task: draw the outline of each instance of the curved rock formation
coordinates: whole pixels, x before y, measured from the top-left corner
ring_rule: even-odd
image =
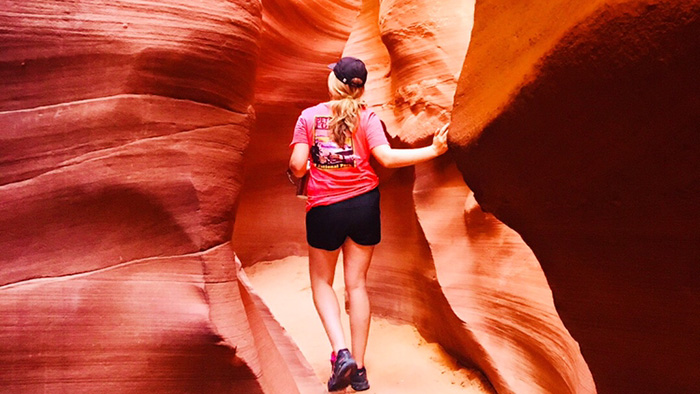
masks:
[[[478,2],[474,32],[455,101],[451,143],[457,163],[480,205],[517,231],[534,251],[551,287],[558,312],[569,331],[579,343],[600,393],[654,392],[659,393],[696,392],[700,387],[699,341],[700,309],[699,227],[697,158],[700,152],[697,135],[700,113],[698,104],[700,53],[700,3],[696,1],[614,1],[565,1],[516,5],[495,1]]]
[[[366,99],[383,120],[395,147],[427,145],[434,130],[452,118],[451,156],[398,171],[380,170],[384,235],[368,276],[374,312],[411,323],[465,364],[480,368],[498,393],[695,392],[699,387],[698,263],[698,126],[699,1],[644,0],[505,4],[495,0],[478,1],[471,43],[473,1],[321,0],[310,2],[275,0],[123,2],[53,2],[34,0],[3,4],[0,35],[0,126],[0,309],[4,322],[0,331],[0,385],[8,391],[172,391],[274,393],[322,393],[325,388],[249,284],[240,266],[306,252],[303,222],[304,208],[285,176],[293,125],[302,108],[326,99],[326,65],[344,54],[364,58],[371,69]]]
[[[498,392],[585,393],[595,393],[595,388],[592,377],[576,343],[564,327],[553,305],[551,292],[535,256],[517,233],[480,208],[452,162],[445,160],[417,166],[414,200],[420,224],[429,242],[437,273],[437,278],[448,301],[474,339],[467,351],[451,348],[456,353],[470,358],[484,371]],[[479,358],[473,352],[476,343],[484,351]]]
[[[292,2],[284,0],[264,0],[260,58],[255,84],[255,104],[257,120],[252,132],[251,143],[246,153],[246,168],[245,187],[241,196],[241,206],[236,219],[234,243],[236,252],[246,265],[263,260],[273,260],[293,254],[306,254],[303,201],[294,197],[293,189],[285,174],[288,164],[291,133],[301,109],[328,98],[327,87],[328,66],[339,58],[358,14],[359,0],[326,0],[310,2]]]
[[[253,117],[251,108],[262,11],[258,1],[206,2],[167,1],[159,4],[135,1],[117,3],[25,1],[5,3],[0,14],[0,75],[4,81],[0,97],[0,232],[0,309],[4,318],[0,334],[0,380],[3,390],[65,392],[107,391],[286,392],[324,392],[311,370],[242,279],[230,245],[234,204],[241,186],[243,157]]]

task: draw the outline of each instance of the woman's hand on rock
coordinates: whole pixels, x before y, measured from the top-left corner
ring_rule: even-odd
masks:
[[[436,151],[438,156],[446,152],[448,148],[447,142],[447,138],[449,123],[447,123],[439,129],[435,131],[433,138],[432,146]]]

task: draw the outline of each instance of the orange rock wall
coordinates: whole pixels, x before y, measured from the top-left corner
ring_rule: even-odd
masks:
[[[0,76],[4,83],[0,93],[0,225],[0,310],[4,319],[0,332],[0,385],[5,392],[147,392],[151,391],[232,392],[323,392],[323,388],[281,329],[239,279],[241,274],[230,245],[235,202],[243,180],[243,158],[254,117],[251,105],[259,47],[262,9],[257,1],[205,2],[171,1],[156,3],[133,0],[114,3],[96,2],[5,1],[0,12]],[[283,357],[270,357],[267,348],[278,348]],[[261,336],[262,328],[277,335]]]
[[[700,387],[698,334],[700,327],[699,300],[699,251],[698,168],[695,160],[700,150],[697,135],[699,121],[700,5],[697,1],[601,1],[508,4],[498,1],[478,1],[472,40],[457,90],[450,141],[454,157],[480,205],[517,231],[534,251],[551,287],[559,316],[579,344],[600,393],[654,392],[661,393],[697,392]]]
[[[695,392],[698,387],[698,296],[697,158],[699,6],[697,1],[592,1],[507,4],[493,0],[404,1],[372,0],[145,2],[3,2],[0,36],[0,126],[0,268],[0,310],[4,317],[0,339],[0,385],[10,391],[70,391],[325,392],[322,384],[249,284],[240,266],[305,252],[303,205],[285,175],[293,125],[302,108],[326,99],[327,65],[344,54],[365,58],[370,70],[366,100],[385,122],[394,146],[424,146],[435,129],[451,119],[451,154],[414,168],[381,170],[383,237],[368,277],[374,312],[413,324],[464,363],[481,369],[498,393],[562,393]]]

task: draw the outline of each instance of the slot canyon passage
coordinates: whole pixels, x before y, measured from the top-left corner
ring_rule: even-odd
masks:
[[[326,383],[314,367],[326,363],[330,347],[312,360],[293,330],[319,330],[317,316],[286,320],[281,315],[313,305],[297,292],[305,266],[304,205],[285,176],[293,126],[302,108],[326,100],[327,65],[343,55],[361,57],[369,67],[366,101],[383,121],[394,148],[429,145],[431,132],[450,121],[449,152],[437,160],[396,171],[376,167],[381,180],[382,236],[367,277],[374,319],[368,352],[370,392],[418,392],[387,381],[393,373],[420,377],[427,360],[404,364],[409,357],[442,358],[465,392],[514,393],[700,393],[700,94],[700,0],[551,0],[535,2],[492,0],[256,0],[74,1],[2,0],[0,14],[0,206],[0,392],[146,392],[323,393]],[[394,345],[404,337],[435,350],[432,354]],[[436,385],[424,390],[448,393]]]

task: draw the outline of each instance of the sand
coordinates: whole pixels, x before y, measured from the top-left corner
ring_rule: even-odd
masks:
[[[492,393],[483,376],[477,371],[462,367],[437,344],[427,342],[413,326],[395,322],[373,315],[371,325],[365,362],[371,387],[366,393],[396,394],[427,393],[443,394],[460,393]],[[281,260],[260,263],[244,269],[256,291],[263,299],[275,317],[291,336],[313,368],[320,381],[326,382],[330,374],[330,345],[313,305],[308,275],[308,257],[291,256]],[[339,262],[334,287],[341,303],[343,299],[342,270]],[[342,318],[349,345],[349,329],[348,318],[343,310]],[[347,392],[354,391],[348,387]]]

